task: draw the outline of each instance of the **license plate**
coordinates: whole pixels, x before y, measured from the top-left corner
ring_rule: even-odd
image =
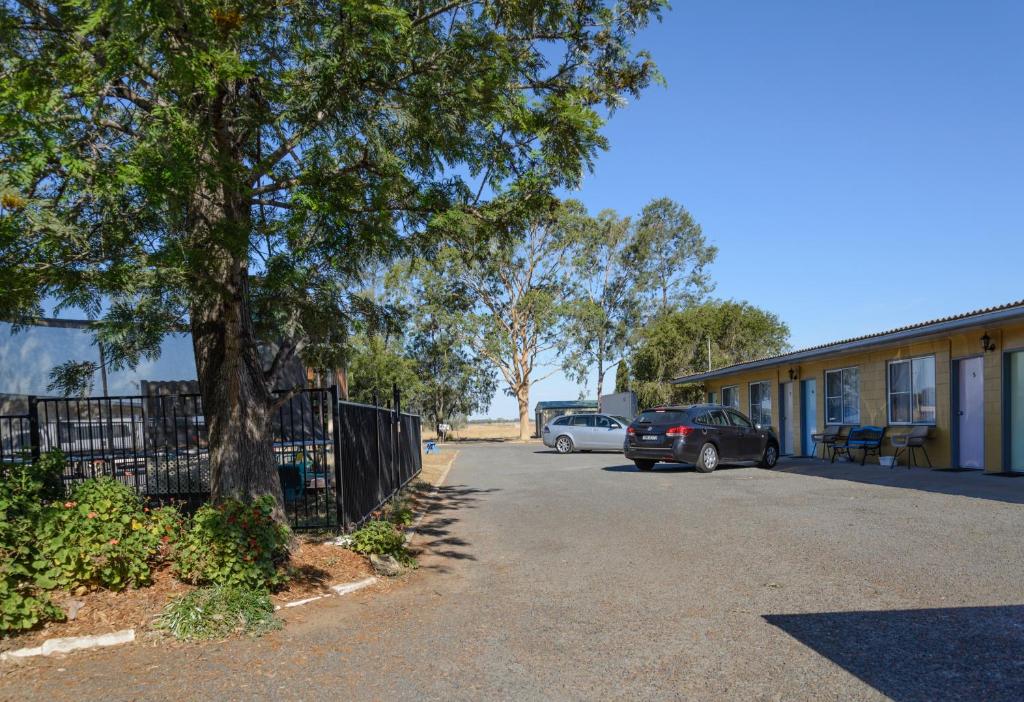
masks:
[[[645,441],[655,441],[659,439],[660,437],[656,435],[645,435],[640,438]]]

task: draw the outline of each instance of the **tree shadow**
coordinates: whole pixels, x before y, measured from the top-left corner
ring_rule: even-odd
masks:
[[[459,510],[475,508],[482,496],[498,491],[498,488],[482,489],[461,485],[441,486],[434,491],[421,496],[418,501],[425,514],[424,518],[416,528],[416,532],[423,538],[415,543],[415,551],[418,557],[433,557],[421,568],[441,572],[449,572],[450,568],[444,563],[448,560],[478,560],[469,550],[472,544],[461,537],[452,534],[452,528],[460,519],[454,514]]]
[[[765,620],[897,702],[952,700],[1018,701],[1024,699],[1024,605],[765,615]]]
[[[601,470],[609,472],[636,473],[640,474],[679,473],[693,473],[697,472],[695,466],[688,464],[656,464],[652,471],[640,471],[633,463],[602,467]],[[728,470],[738,468],[746,468],[751,466],[742,464],[720,464],[716,470]]]

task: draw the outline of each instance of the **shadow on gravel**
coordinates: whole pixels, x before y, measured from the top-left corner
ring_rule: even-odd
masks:
[[[452,514],[455,510],[473,509],[481,496],[499,490],[473,488],[462,485],[440,486],[435,493],[424,496],[420,500],[421,505],[427,509],[425,517],[416,529],[417,533],[427,538],[416,544],[419,555],[437,556],[444,559],[461,560],[477,560],[467,549],[471,544],[463,539],[451,534],[451,527],[460,520]],[[425,569],[445,572],[449,570],[443,562],[421,566]]]
[[[949,495],[956,495],[1016,504],[1024,504],[1024,481],[1012,481],[992,480],[993,475],[974,470],[963,472],[900,467],[890,468],[877,465],[839,462],[833,464],[823,460],[808,458],[784,458],[774,470],[776,472],[906,489],[910,489]]]
[[[764,615],[764,619],[897,702],[949,700],[1021,701],[1024,697],[1024,605],[903,610],[839,612],[775,615]]]

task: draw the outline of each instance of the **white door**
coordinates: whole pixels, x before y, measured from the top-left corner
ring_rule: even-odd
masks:
[[[814,454],[814,444],[812,435],[817,432],[816,409],[816,378],[802,381],[803,395],[801,413],[801,420],[804,455],[810,456]]]
[[[782,455],[791,455],[795,453],[794,444],[795,432],[793,431],[794,421],[794,383],[791,381],[782,384],[782,395],[783,415],[780,428],[782,435]]]
[[[984,424],[983,357],[959,360],[957,419],[958,423],[958,467],[984,468]]]

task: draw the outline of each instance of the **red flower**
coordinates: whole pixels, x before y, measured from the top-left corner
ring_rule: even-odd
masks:
[[[92,519],[94,519],[97,515],[97,513],[92,511],[87,514],[87,518]]]
[[[170,541],[170,537],[166,535],[162,537],[161,538],[161,542],[165,544],[169,542]]]
[[[70,501],[64,503],[64,507],[69,509],[74,507],[74,503]]]
[[[114,538],[109,541],[110,545],[118,545],[119,543],[119,539]]]

